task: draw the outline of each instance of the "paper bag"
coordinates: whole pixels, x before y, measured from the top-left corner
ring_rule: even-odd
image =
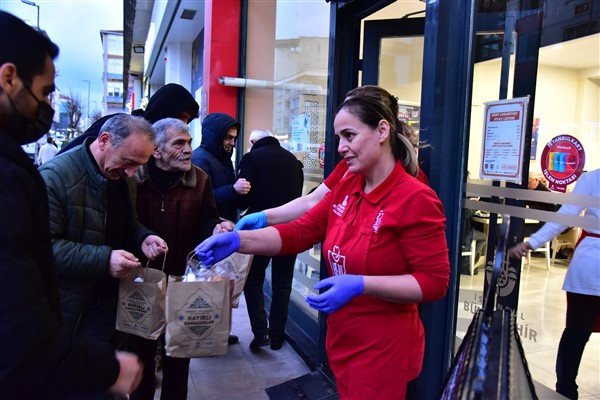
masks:
[[[119,290],[119,299],[116,320],[116,330],[136,335],[146,339],[156,340],[163,332],[165,327],[165,318],[164,313],[166,289],[166,276],[164,272],[151,268],[138,268],[131,271],[127,277],[120,279]]]
[[[220,266],[228,271],[230,278],[234,280],[234,284],[231,301],[232,308],[237,308],[239,305],[239,298],[243,292],[253,258],[253,254],[242,254],[236,252],[215,265],[215,267]]]
[[[221,355],[227,353],[228,339],[230,328],[230,279],[224,279],[209,281],[182,281],[170,276],[167,289],[166,304],[166,320],[165,349],[167,356],[183,358],[191,358]]]

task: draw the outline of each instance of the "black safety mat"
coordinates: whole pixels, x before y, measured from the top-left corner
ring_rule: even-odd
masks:
[[[271,400],[296,400],[300,399],[311,400],[340,400],[335,386],[322,372],[318,370],[289,381],[283,383],[266,389],[266,392]]]

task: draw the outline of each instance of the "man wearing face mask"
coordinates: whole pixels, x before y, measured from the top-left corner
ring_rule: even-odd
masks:
[[[135,206],[135,183],[132,179],[139,166],[147,162],[155,146],[155,133],[151,125],[142,118],[121,113],[108,120],[102,127],[96,140],[89,138],[81,145],[68,152],[56,156],[40,167],[40,172],[47,186],[50,209],[50,229],[53,242],[53,251],[59,273],[60,298],[64,323],[75,336],[98,339],[106,343],[114,343],[118,335],[115,329],[119,279],[127,275],[131,269],[142,266],[137,256],[143,255],[151,260],[167,251],[166,243],[138,221]]]
[[[57,275],[51,245],[48,216],[48,202],[44,183],[35,167],[21,146],[35,141],[49,130],[53,114],[49,97],[54,90],[55,69],[52,61],[58,54],[58,47],[45,36],[10,14],[0,11],[0,119],[0,220],[2,224],[0,231],[0,338],[0,397],[9,399],[63,399],[71,395],[110,391],[121,394],[130,394],[140,381],[142,368],[136,356],[114,350],[106,344],[73,338],[64,328],[60,311]]]

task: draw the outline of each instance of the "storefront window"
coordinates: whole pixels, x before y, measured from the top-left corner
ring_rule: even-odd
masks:
[[[539,10],[542,32],[532,32],[530,23],[525,34],[518,23],[539,11],[518,10],[508,70],[503,70],[502,59],[504,32],[481,31],[476,40],[468,156],[467,165],[471,176],[467,183],[463,230],[464,239],[456,337],[462,338],[475,311],[481,306],[485,276],[487,238],[490,214],[473,206],[469,199],[489,197],[491,180],[480,179],[485,103],[499,99],[501,76],[508,72],[506,99],[514,98],[513,91],[528,85],[535,88],[535,93],[530,93],[530,101],[534,101],[532,135],[531,142],[524,144],[530,150],[529,175],[523,176],[523,193],[530,198],[523,201],[523,238],[530,236],[546,222],[558,222],[556,210],[562,205],[577,201],[568,195],[576,183],[565,182],[567,174],[582,166],[582,172],[600,168],[600,89],[598,83],[600,67],[600,43],[598,10],[593,2],[561,2],[547,1]],[[537,390],[554,390],[556,353],[565,324],[566,299],[562,286],[579,230],[572,228],[536,251],[527,255],[520,266],[518,289],[517,325],[533,379],[540,384]],[[597,394],[598,348],[587,345],[578,376],[579,396]],[[526,45],[529,58],[521,62],[529,62],[537,56],[537,70],[525,71],[516,58]],[[501,182],[494,193],[500,193],[500,208],[508,209],[501,198],[516,198],[505,190],[505,182]],[[483,233],[483,238],[472,242],[468,231]],[[514,78],[521,67],[520,78],[527,77],[527,83]],[[566,138],[563,145],[551,145]]]
[[[307,194],[322,182],[324,173],[323,145],[325,136],[328,56],[329,52],[329,4],[324,2],[251,1],[248,6],[248,20],[246,74],[248,81],[245,92],[245,116],[243,129],[247,139],[252,129],[269,129],[287,150],[292,152],[304,165],[304,182],[303,195]],[[320,259],[320,244],[297,256],[291,300],[316,319],[318,314],[306,305],[304,299],[319,279]],[[249,147],[249,143],[244,143],[245,152]]]

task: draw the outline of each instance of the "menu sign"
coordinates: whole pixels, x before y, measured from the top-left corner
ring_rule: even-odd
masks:
[[[490,102],[485,103],[485,114],[482,147],[483,145],[480,173],[480,178],[496,179],[520,183],[521,181],[524,146],[526,116],[529,97],[520,98]]]

